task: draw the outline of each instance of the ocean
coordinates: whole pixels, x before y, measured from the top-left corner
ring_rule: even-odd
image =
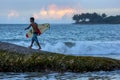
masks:
[[[120,59],[120,25],[118,24],[112,25],[114,24],[101,24],[87,25],[83,25],[65,24],[52,24],[49,26],[51,26],[49,30],[48,30],[40,36],[38,36],[38,38],[42,48],[42,50],[46,51],[59,53],[62,54],[78,56],[93,56],[108,57],[116,59]],[[62,73],[34,73],[0,73],[0,79],[8,80],[11,79],[23,79],[44,80],[87,80],[98,80],[96,79],[103,80],[119,80],[120,78],[120,71],[118,70],[115,71],[107,72],[102,71],[98,72],[79,73],[68,73],[70,72]],[[26,35],[25,37],[27,31],[23,30],[29,25],[25,24],[0,24],[0,33],[1,33],[0,37],[0,41],[5,42],[7,42],[23,46],[27,47],[29,46],[31,42],[31,38],[26,38]],[[35,45],[34,43],[33,48],[36,49],[38,48],[36,44]]]

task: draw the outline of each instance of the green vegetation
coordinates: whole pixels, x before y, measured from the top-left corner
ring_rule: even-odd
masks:
[[[112,16],[107,16],[104,12],[102,15],[95,13],[84,13],[80,14],[75,14],[72,18],[75,22],[75,24],[120,24],[120,15]]]
[[[52,53],[41,53],[25,54],[11,53],[6,51],[0,50],[0,72],[34,72],[49,71],[53,71],[62,72],[66,71],[73,72],[83,72],[94,71],[98,71],[102,70],[107,71],[111,70],[120,69],[120,61],[118,60],[108,58],[96,57],[90,57],[78,56],[74,56],[68,55],[68,56],[60,54]]]

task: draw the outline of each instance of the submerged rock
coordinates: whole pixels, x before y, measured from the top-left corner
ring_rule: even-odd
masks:
[[[97,71],[107,71],[120,69],[120,60],[113,59],[109,58],[101,57],[81,56],[77,56],[65,55],[47,52],[45,51],[40,51],[32,49],[26,48],[27,47],[17,46],[18,45],[8,43],[0,42],[0,72],[35,72],[48,71],[46,72],[52,71],[63,72],[67,71],[68,72],[80,72]],[[20,53],[22,54],[17,54]]]

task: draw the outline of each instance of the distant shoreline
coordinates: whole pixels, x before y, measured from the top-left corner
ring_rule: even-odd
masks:
[[[100,14],[95,12],[93,13],[85,13],[79,14],[75,14],[72,18],[75,22],[75,24],[120,24],[120,15],[113,16],[109,16],[105,14],[106,13]]]
[[[79,25],[95,25],[93,24],[97,25],[108,24],[116,25],[117,24],[119,25],[120,23],[72,23],[72,24]]]

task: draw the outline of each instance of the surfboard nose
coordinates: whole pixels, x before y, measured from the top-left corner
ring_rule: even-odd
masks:
[[[46,23],[46,27],[50,28],[50,24],[48,23]]]

